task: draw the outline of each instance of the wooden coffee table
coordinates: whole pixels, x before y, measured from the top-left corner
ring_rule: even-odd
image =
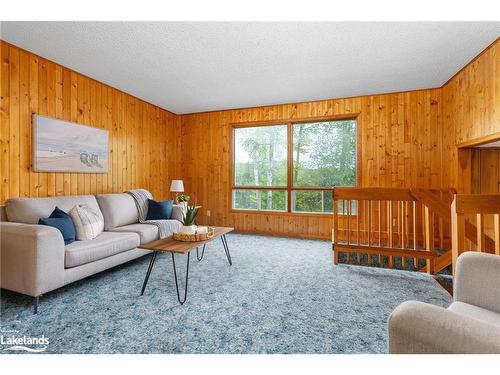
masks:
[[[209,239],[204,241],[190,242],[185,242],[176,240],[170,237],[150,242],[140,246],[140,248],[153,251],[153,252],[141,291],[141,296],[143,295],[152,270],[157,256],[159,252],[171,253],[178,302],[182,305],[186,300],[187,295],[189,271],[190,253],[195,248],[197,252],[197,260],[202,261],[204,254],[206,245],[210,242],[218,238],[221,238],[225,253],[230,266],[232,265],[232,261],[227,242],[226,234],[234,230],[234,228],[226,227],[214,227],[214,235]],[[181,301],[175,261],[175,254],[187,254],[187,261],[184,293],[184,297]],[[201,258],[199,255],[198,248],[203,246]]]

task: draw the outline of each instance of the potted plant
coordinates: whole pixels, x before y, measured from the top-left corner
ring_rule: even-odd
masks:
[[[190,198],[191,197],[185,194],[180,194],[178,197],[178,199],[179,203],[183,206],[184,210],[186,210],[188,202]]]
[[[182,223],[183,225],[180,230],[179,233],[184,234],[194,234],[196,233],[196,229],[195,220],[199,210],[199,208],[194,205],[190,205],[192,206],[187,206]]]

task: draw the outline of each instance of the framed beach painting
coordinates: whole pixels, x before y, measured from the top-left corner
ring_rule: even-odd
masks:
[[[108,145],[109,131],[88,126],[76,124],[39,115],[33,115],[33,167],[35,172],[60,172],[83,173],[108,173]]]

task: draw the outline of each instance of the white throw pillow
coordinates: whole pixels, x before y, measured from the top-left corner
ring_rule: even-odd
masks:
[[[85,204],[83,205],[77,205],[72,208],[69,212],[75,226],[76,230],[76,239],[82,241],[87,240],[91,240],[98,236],[104,229],[104,220],[101,213],[96,211],[96,210]]]

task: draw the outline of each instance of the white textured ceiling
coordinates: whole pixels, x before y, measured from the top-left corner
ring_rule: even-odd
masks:
[[[154,104],[179,114],[186,113],[344,97],[436,87],[440,86],[500,35],[500,22],[425,22],[419,23],[343,22],[288,23],[183,22],[1,22],[1,38],[5,40]]]

